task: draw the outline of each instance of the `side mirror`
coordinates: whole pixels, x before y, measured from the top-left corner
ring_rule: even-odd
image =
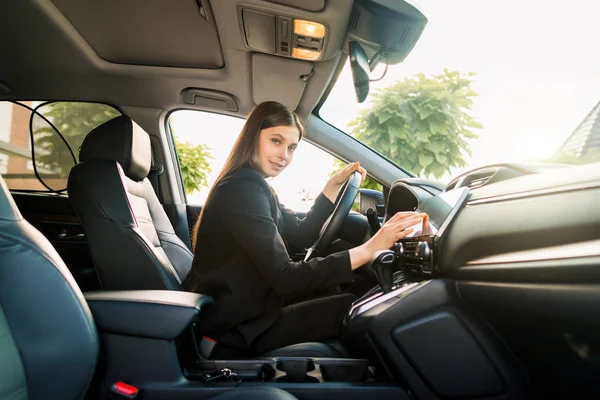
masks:
[[[368,57],[360,44],[354,41],[349,41],[349,55],[350,63],[357,101],[361,103],[366,99],[369,92],[369,79],[370,69]]]

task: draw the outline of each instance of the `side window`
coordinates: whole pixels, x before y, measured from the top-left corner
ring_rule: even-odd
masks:
[[[210,189],[215,181],[225,162],[245,121],[244,119],[213,113],[189,110],[179,110],[171,113],[168,121],[175,143],[183,178],[187,201],[191,205],[203,205]]]
[[[221,170],[245,122],[244,119],[212,113],[188,110],[174,111],[170,116],[169,122],[174,138],[182,172],[188,205],[203,205],[210,189]],[[340,168],[341,164],[335,157],[306,141],[302,141],[295,152],[293,162],[278,176],[270,181],[271,186],[275,189],[282,204],[297,211],[307,211],[321,191],[332,173]]]
[[[302,140],[294,154],[293,162],[279,175],[271,180],[270,184],[274,188],[278,195],[280,202],[288,208],[298,211],[308,211],[312,205],[315,198],[319,195],[332,174],[340,167],[336,164],[337,158],[307,141]]]
[[[119,111],[105,104],[74,102],[40,102],[32,101],[10,102],[2,101],[0,105],[0,171],[10,190],[23,190],[61,192],[66,189],[69,172],[78,160],[79,149],[83,140],[92,129],[119,115]]]

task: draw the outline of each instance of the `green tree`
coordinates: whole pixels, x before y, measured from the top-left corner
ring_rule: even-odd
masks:
[[[300,197],[302,202],[306,204],[312,203],[314,201],[315,197],[310,191],[305,188],[301,188],[299,192],[298,193]]]
[[[384,190],[381,184],[367,176],[361,185],[361,188],[371,189],[379,191]],[[334,170],[328,175],[332,176],[340,170],[346,167],[348,164],[338,159],[334,159]]]
[[[33,135],[35,147],[35,160],[38,171],[43,178],[63,178],[61,179],[44,179],[47,185],[56,190],[63,190],[66,186],[66,179],[75,162],[71,153],[56,130],[61,133],[77,160],[80,147],[86,135],[98,126],[120,115],[118,111],[111,106],[95,103],[71,102],[51,102],[43,105],[38,108],[33,120]],[[186,193],[190,193],[208,185],[207,176],[211,171],[209,160],[212,159],[209,148],[203,145],[195,146],[186,142],[181,142],[176,139],[175,143],[180,159]]]
[[[63,178],[66,187],[66,179],[71,169],[77,161],[80,147],[86,135],[96,127],[120,114],[117,110],[110,106],[102,104],[78,102],[50,102],[39,106],[32,122],[33,140],[35,148],[35,160],[36,166],[41,175]],[[61,137],[56,130],[63,136],[68,145],[68,148]],[[63,187],[53,189],[57,190],[64,189]]]
[[[196,145],[190,144],[189,142],[181,141],[174,137],[175,144],[182,172],[186,194],[190,194],[199,189],[208,186],[208,175],[212,171],[209,160],[213,159],[210,153],[210,148],[204,144]]]
[[[352,135],[356,138],[408,170],[417,176],[440,178],[453,168],[466,166],[465,153],[471,155],[468,140],[479,138],[472,130],[482,127],[469,113],[473,103],[472,98],[478,95],[471,88],[473,72],[466,75],[445,69],[443,74],[432,76],[421,74],[408,77],[372,94],[371,108],[360,113],[358,117],[349,123]]]
[[[360,187],[367,189],[371,189],[382,192],[384,187],[381,184],[367,176],[365,180],[362,183]],[[329,175],[332,176],[341,169],[345,168],[348,164],[338,159],[334,159],[333,163],[334,169]],[[360,194],[355,200],[355,201],[351,208],[353,211],[360,212]]]

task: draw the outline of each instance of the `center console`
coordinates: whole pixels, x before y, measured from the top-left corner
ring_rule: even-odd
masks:
[[[99,371],[89,393],[96,393],[98,399],[115,398],[114,388],[117,383],[124,383],[139,390],[140,397],[146,400],[167,398],[177,400],[211,398],[219,393],[247,388],[261,388],[269,387],[283,390],[299,398],[343,399],[361,399],[368,398],[409,400],[410,396],[402,386],[386,377],[385,372],[374,369],[370,360],[363,358],[275,357],[238,358],[234,359],[209,359],[201,355],[194,324],[201,316],[202,310],[213,301],[210,297],[192,293],[169,291],[105,291],[86,293],[86,299],[94,316],[100,335],[101,347]]]
[[[376,367],[387,371],[396,382],[402,382],[415,398],[439,399],[452,398],[507,399],[531,397],[527,378],[510,352],[488,325],[462,301],[454,280],[445,278],[437,255],[445,242],[444,234],[459,210],[465,204],[469,191],[468,187],[440,193],[419,205],[418,211],[428,213],[431,226],[417,235],[399,240],[392,249],[379,252],[374,255],[372,265],[380,284],[354,302],[344,319],[344,338],[355,353],[375,362]]]
[[[436,256],[444,234],[453,219],[468,197],[469,189],[465,187],[440,194],[431,198],[420,205],[418,211],[427,213],[429,217],[429,227],[421,230],[419,236],[407,237],[398,241],[391,250],[380,251],[373,256],[371,266],[376,274],[379,284],[354,303],[343,321],[348,325],[360,316],[383,312],[386,308],[395,304],[426,285],[429,280],[440,275],[438,270]]]
[[[393,275],[393,283],[390,291],[386,292],[380,288],[375,288],[354,303],[344,319],[344,338],[349,347],[357,354],[374,362],[375,367],[387,371],[394,381],[401,382],[416,398],[439,399],[453,398],[508,399],[530,398],[527,378],[510,352],[490,328],[478,316],[462,302],[454,281],[447,279],[428,279],[410,280],[404,270],[398,270]],[[416,274],[425,274],[420,269]]]

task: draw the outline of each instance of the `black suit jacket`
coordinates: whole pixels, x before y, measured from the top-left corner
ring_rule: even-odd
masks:
[[[201,331],[223,343],[237,347],[248,348],[257,336],[264,332],[273,324],[280,314],[284,297],[353,281],[353,275],[348,251],[339,252],[323,258],[315,258],[307,262],[295,262],[290,259],[285,241],[302,248],[310,246],[317,239],[323,224],[335,207],[322,193],[315,201],[313,206],[304,219],[298,219],[295,213],[280,205],[272,189],[261,175],[251,167],[245,167],[217,184],[206,204],[198,236],[192,268],[183,284],[185,290],[210,295],[215,299],[214,304],[201,314],[198,326]]]

